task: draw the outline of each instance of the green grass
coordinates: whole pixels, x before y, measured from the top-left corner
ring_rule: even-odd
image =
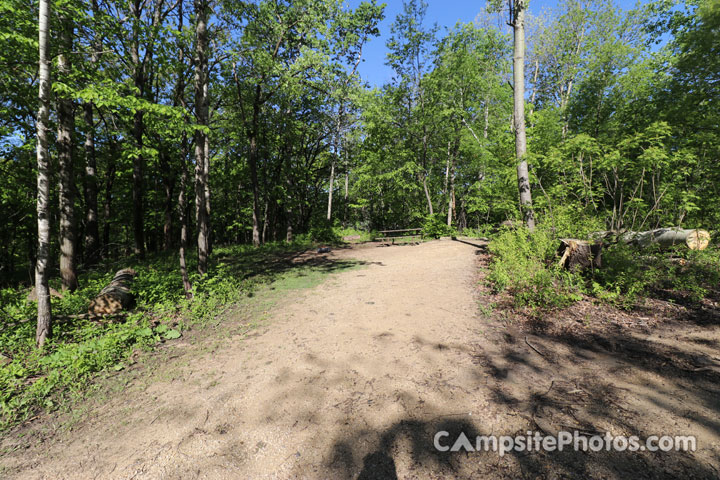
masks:
[[[321,284],[326,278],[329,273],[334,273],[357,268],[362,264],[354,261],[341,261],[328,265],[300,267],[289,272],[277,278],[270,287],[272,290],[283,291],[305,289],[313,288]]]
[[[342,239],[346,237],[357,237],[348,241],[348,243],[359,243],[370,242],[377,236],[377,232],[363,230],[351,227],[341,228],[343,227],[335,227],[335,231],[337,236]]]
[[[293,262],[290,258],[313,245],[302,239],[292,244],[277,243],[255,248],[248,246],[217,247],[213,253],[208,274],[202,278],[196,273],[190,274],[193,285],[193,300],[185,299],[176,253],[172,252],[152,256],[143,262],[129,258],[121,263],[109,264],[80,275],[80,287],[76,292],[64,294],[62,298],[53,297],[54,334],[41,352],[34,347],[36,304],[27,300],[27,289],[0,289],[0,354],[0,429],[5,429],[42,411],[54,410],[82,396],[98,373],[125,369],[131,357],[152,349],[160,343],[180,338],[188,328],[220,325],[230,309],[265,285],[279,292],[317,286],[329,274],[359,266],[353,261],[319,262]],[[117,269],[133,267],[137,273],[132,290],[137,297],[137,308],[124,319],[107,323],[67,317],[86,312],[89,302],[110,280]],[[190,257],[189,268],[195,268],[195,258]],[[259,324],[260,319],[253,318],[251,323]]]

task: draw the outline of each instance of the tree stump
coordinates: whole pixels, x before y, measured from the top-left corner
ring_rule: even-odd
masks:
[[[573,271],[583,270],[589,268],[601,268],[602,242],[592,242],[583,240],[571,239],[561,239],[561,243],[556,254],[560,257],[559,265],[564,268]]]

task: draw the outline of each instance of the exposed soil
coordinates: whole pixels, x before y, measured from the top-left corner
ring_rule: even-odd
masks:
[[[489,306],[500,301],[479,283],[487,259],[480,243],[446,240],[414,245],[379,247],[373,244],[334,251],[328,255],[307,254],[296,262],[317,256],[329,265],[357,258],[366,267],[337,273],[312,290],[295,291],[270,313],[268,323],[249,337],[234,336],[203,354],[184,355],[182,341],[168,348],[175,352],[150,381],[140,375],[122,392],[96,405],[74,428],[43,436],[36,424],[23,431],[34,439],[29,447],[17,430],[2,442],[4,475],[14,478],[186,479],[315,478],[391,479],[396,478],[720,478],[720,316],[716,305],[688,308],[656,303],[644,312],[629,314],[584,302],[559,315],[529,317]],[[501,457],[495,453],[439,452],[433,446],[434,433],[447,430],[452,440],[462,431],[471,439],[480,434],[517,435],[534,429],[550,434],[563,430],[620,435],[697,435],[697,452],[513,452]]]

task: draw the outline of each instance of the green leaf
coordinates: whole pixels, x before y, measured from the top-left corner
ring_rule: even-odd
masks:
[[[167,339],[176,339],[181,337],[183,335],[177,330],[174,329],[167,331],[164,336]]]

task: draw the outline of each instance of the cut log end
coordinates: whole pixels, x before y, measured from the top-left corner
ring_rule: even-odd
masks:
[[[602,264],[601,258],[603,242],[592,242],[574,239],[562,239],[556,255],[560,256],[559,266],[572,271],[583,270],[589,268],[600,268]]]
[[[89,305],[88,313],[91,317],[95,317],[103,315],[112,315],[133,307],[135,303],[135,297],[130,291],[131,284],[136,272],[131,269],[124,269],[117,272],[112,280]]]
[[[708,231],[696,229],[689,232],[685,241],[687,247],[693,250],[703,250],[709,246],[710,240],[710,235]]]

